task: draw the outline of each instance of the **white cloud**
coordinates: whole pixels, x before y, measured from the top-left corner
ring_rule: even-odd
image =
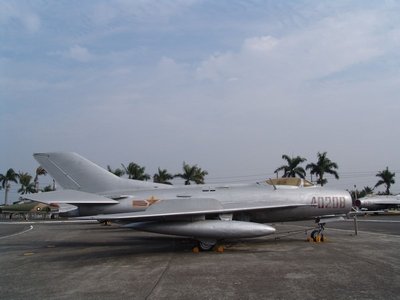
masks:
[[[106,24],[110,22],[112,20],[117,17],[118,13],[118,11],[115,7],[114,5],[108,5],[104,3],[97,4],[99,5],[94,6],[93,11],[91,17],[95,24]]]
[[[97,24],[107,25],[115,21],[119,21],[122,19],[126,19],[133,18],[137,20],[141,20],[147,22],[153,22],[174,16],[179,13],[185,8],[190,6],[199,1],[197,0],[160,1],[139,0],[135,1],[125,0],[118,0],[111,3],[107,2],[103,2],[95,5],[91,17],[92,21]]]
[[[33,12],[29,10],[27,6],[18,5],[11,2],[5,2],[0,2],[0,25],[1,23],[5,24],[13,22],[14,19],[21,23],[25,29],[30,33],[34,33],[40,30],[41,24],[41,20],[39,16]]]
[[[24,15],[23,16],[21,19],[24,24],[26,29],[30,32],[33,33],[39,31],[41,25],[41,21],[39,17],[35,14],[31,13],[28,13]]]
[[[71,58],[80,62],[88,62],[94,58],[94,57],[89,51],[87,48],[77,45],[73,45],[75,46],[70,47],[69,51],[66,54],[67,57]]]
[[[237,66],[235,62],[239,55],[232,53],[217,54],[212,55],[206,60],[200,63],[196,71],[197,78],[201,80],[211,80],[215,81],[222,80],[228,80],[231,78],[237,78],[234,70]]]
[[[244,51],[253,51],[266,52],[270,50],[275,47],[278,43],[277,39],[271,36],[263,36],[259,37],[254,37],[246,39],[243,46]]]
[[[183,82],[189,80],[188,76],[190,76],[185,65],[177,63],[176,61],[171,58],[167,57],[162,57],[157,66],[155,72],[160,84],[163,82],[178,84],[179,82]]]
[[[383,43],[388,36],[382,36],[377,29],[380,25],[381,19],[377,17],[375,12],[370,11],[359,13],[347,13],[338,16],[326,18],[303,29],[282,37],[278,39],[272,36],[258,36],[247,38],[243,43],[239,51],[214,54],[201,63],[197,71],[199,78],[203,79],[218,80],[230,78],[248,78],[252,80],[264,78],[281,81],[285,79],[293,83],[322,78],[336,72],[342,71],[354,65],[376,58],[385,52]]]

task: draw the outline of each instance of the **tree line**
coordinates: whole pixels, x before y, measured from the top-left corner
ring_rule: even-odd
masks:
[[[36,193],[40,191],[45,192],[54,190],[54,185],[49,185],[43,188],[44,189],[39,189],[39,176],[48,174],[42,167],[38,167],[35,172],[35,176],[32,183],[32,175],[26,172],[20,172],[16,173],[12,168],[8,169],[5,174],[0,174],[0,182],[1,184],[0,189],[4,189],[5,193],[5,200],[4,202],[6,206],[8,203],[8,193],[10,189],[12,181],[17,184],[20,182],[21,186],[18,190],[18,193],[23,194]]]
[[[171,185],[172,183],[169,181],[175,178],[183,178],[185,185],[190,185],[192,181],[196,184],[204,184],[205,176],[209,174],[206,170],[202,170],[198,165],[190,165],[183,161],[183,172],[174,175],[170,173],[165,169],[158,168],[158,172],[153,175],[153,182],[158,183],[167,184]],[[108,171],[119,177],[126,175],[131,179],[146,181],[151,179],[151,176],[145,172],[145,168],[133,162],[132,162],[127,165],[121,164],[122,168],[118,168],[113,170],[109,165],[107,167]]]
[[[286,160],[287,164],[281,166],[273,172],[277,174],[283,170],[283,177],[295,177],[306,178],[306,170],[310,170],[310,176],[316,175],[316,183],[322,186],[328,182],[324,173],[332,175],[337,179],[339,179],[339,175],[337,171],[339,169],[338,164],[330,160],[327,156],[327,152],[317,152],[317,162],[308,164],[306,165],[305,169],[300,165],[308,160],[300,156],[295,156],[291,157],[287,155],[282,155],[282,159]],[[376,175],[379,179],[373,188],[365,187],[361,192],[351,191],[357,194],[358,197],[362,197],[372,193],[375,188],[384,185],[385,187],[385,192],[380,194],[390,195],[390,188],[395,182],[394,178],[396,173],[389,171],[387,166],[385,170],[379,171]]]
[[[339,175],[337,171],[339,168],[337,163],[330,160],[327,156],[327,152],[317,152],[317,162],[306,164],[305,169],[300,165],[308,160],[300,156],[294,156],[282,155],[282,159],[287,163],[277,168],[274,172],[279,176],[279,172],[283,172],[282,177],[295,177],[306,178],[306,170],[309,170],[311,176],[316,176],[315,183],[324,186],[328,181],[325,174],[330,174],[339,180]],[[26,172],[16,172],[11,168],[4,174],[0,174],[0,189],[4,189],[5,193],[4,203],[7,205],[9,189],[11,183],[21,184],[18,193],[23,194],[51,191],[55,188],[54,184],[47,186],[39,190],[39,176],[48,174],[42,167],[38,167],[35,172],[35,177]],[[196,184],[204,184],[206,175],[209,173],[196,165],[190,165],[183,161],[182,172],[175,174],[170,173],[165,169],[158,168],[158,171],[152,176],[155,183],[170,184],[172,179],[177,178],[183,179],[185,185],[190,185],[192,182]],[[108,171],[120,177],[126,175],[130,179],[146,181],[151,179],[150,175],[146,173],[145,168],[131,161],[128,165],[121,164],[121,168],[112,169],[109,165],[107,167]],[[384,194],[389,195],[391,186],[394,182],[395,173],[389,171],[388,166],[387,168],[375,174],[379,179],[373,188],[365,187],[361,192],[357,191],[352,191],[357,197],[361,197],[371,193],[377,187],[382,185],[386,186]]]

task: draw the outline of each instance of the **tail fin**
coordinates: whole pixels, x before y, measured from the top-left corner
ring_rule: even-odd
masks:
[[[166,185],[128,179],[119,177],[111,173],[83,157],[73,152],[56,152],[52,153],[40,153],[34,154],[34,157],[39,163],[56,181],[62,188],[81,191],[91,193],[103,193],[121,190],[152,189],[162,187],[168,187]]]

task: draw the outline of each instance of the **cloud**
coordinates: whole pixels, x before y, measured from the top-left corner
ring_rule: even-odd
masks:
[[[106,24],[110,22],[117,17],[119,12],[118,13],[117,7],[116,9],[114,5],[108,5],[104,3],[100,3],[100,4],[95,5],[91,14],[91,18],[94,23],[97,24]]]
[[[328,17],[290,34],[282,36],[279,39],[270,35],[249,37],[245,39],[239,51],[214,54],[200,64],[197,71],[199,79],[222,80],[230,78],[248,78],[252,80],[264,78],[279,81],[285,80],[293,83],[322,78],[337,72],[340,72],[360,63],[370,61],[385,53],[383,42],[385,38],[378,30],[381,20],[374,12],[369,11],[358,13],[346,13],[332,17]]]
[[[73,45],[75,46],[70,47],[69,51],[66,53],[66,57],[68,57],[77,61],[82,62],[87,62],[91,61],[94,57],[89,51],[87,48],[77,45]]]
[[[125,20],[133,19],[137,21],[144,21],[147,23],[156,22],[173,16],[180,13],[184,9],[198,2],[198,0],[193,0],[163,1],[153,1],[141,0],[137,1],[121,0],[117,0],[112,3],[106,2],[102,2],[95,5],[90,16],[94,23],[100,25],[108,25],[114,22],[120,23],[121,19]]]
[[[271,36],[262,36],[260,37],[255,37],[249,38],[244,41],[243,47],[244,51],[255,51],[264,53],[270,50],[275,47],[278,43],[277,39]]]
[[[69,47],[68,50],[60,51],[49,51],[47,54],[49,57],[56,56],[84,63],[90,62],[97,58],[98,57],[93,54],[85,47],[84,47],[77,44],[74,45]],[[112,55],[109,56],[112,57]]]
[[[39,17],[36,14],[28,13],[21,18],[23,23],[28,31],[32,33],[39,31],[39,30],[41,26],[41,21]]]
[[[96,1],[77,7],[68,4],[68,13],[64,14],[65,3],[49,5],[39,12],[46,16],[39,39],[14,39],[15,28],[20,33],[35,27],[34,17],[28,26],[14,16],[12,23],[19,23],[9,33],[8,51],[0,63],[6,72],[0,82],[6,101],[0,118],[7,113],[4,124],[12,124],[8,120],[21,120],[19,127],[12,125],[1,128],[3,135],[9,137],[6,150],[7,164],[19,166],[21,155],[30,160],[33,151],[74,150],[100,163],[117,165],[132,160],[147,166],[149,172],[156,171],[158,166],[177,171],[183,160],[199,164],[213,175],[228,176],[272,172],[279,164],[282,153],[305,156],[314,160],[316,152],[325,150],[344,168],[391,166],[396,160],[398,128],[392,126],[400,107],[397,100],[399,81],[399,33],[396,12],[391,19],[382,10],[330,9],[321,4],[324,13],[314,12],[304,21],[304,13],[297,9],[288,11],[283,3],[278,12],[270,4],[267,14],[256,7],[258,14],[249,14],[236,1],[233,9],[230,1],[212,5],[208,2],[185,10],[191,2],[121,1]],[[0,10],[0,24],[11,24],[10,13]],[[314,5],[304,5],[303,11],[314,11]],[[383,162],[380,145],[386,145]],[[27,153],[14,155],[15,148]],[[83,63],[77,67],[74,61]]]
[[[15,19],[30,33],[34,33],[40,30],[41,26],[41,20],[39,16],[33,12],[26,6],[19,5],[9,2],[4,1],[0,3],[0,23],[7,24],[11,24]]]

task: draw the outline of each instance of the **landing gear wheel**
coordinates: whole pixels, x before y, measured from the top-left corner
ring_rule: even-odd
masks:
[[[203,251],[209,251],[215,246],[216,242],[203,241],[199,241],[199,248]]]
[[[313,230],[310,235],[311,239],[315,242],[317,242],[319,238],[319,230],[315,229],[317,230]]]
[[[315,242],[322,242],[326,241],[326,239],[323,234],[324,230],[325,223],[319,223],[318,225],[318,229],[313,230],[310,235],[310,239]]]
[[[223,253],[225,249],[224,250],[224,246],[220,245],[219,246],[217,245],[216,244],[213,248],[214,251],[218,253]]]

